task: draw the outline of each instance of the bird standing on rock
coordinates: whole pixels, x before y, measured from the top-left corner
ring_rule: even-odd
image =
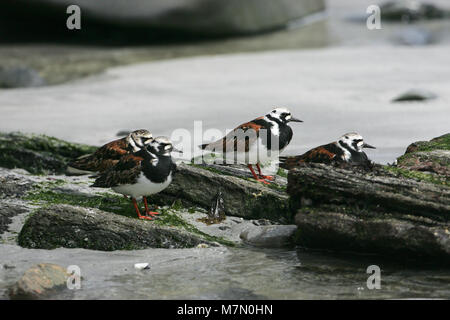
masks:
[[[343,162],[355,164],[366,164],[369,160],[366,154],[363,150],[363,148],[370,148],[374,149],[376,148],[366,143],[365,143],[361,135],[352,131],[351,133],[347,133],[340,137],[337,141],[314,148],[301,155],[284,157],[280,157],[280,167],[287,169],[291,169],[303,163],[323,163],[327,164]]]
[[[171,155],[171,151],[182,152],[174,148],[170,140],[166,137],[157,137],[151,141],[148,145],[134,153],[123,156],[116,165],[102,173],[94,182],[93,187],[112,188],[113,190],[126,196],[130,196],[135,209],[140,219],[152,220],[152,216],[159,213],[149,211],[146,196],[159,193],[170,185],[176,166],[172,159]],[[135,198],[143,197],[145,208],[145,215],[141,215]]]
[[[92,154],[83,156],[68,164],[68,173],[73,174],[81,174],[100,173],[112,167],[119,162],[120,159],[125,155],[135,152],[137,152],[153,140],[152,134],[148,130],[140,129],[132,132],[123,138],[112,141],[104,145],[98,149]]]
[[[224,163],[229,164],[231,163],[246,164],[250,170],[254,178],[258,181],[268,184],[266,180],[273,180],[273,176],[266,176],[262,174],[260,164],[264,164],[278,158],[279,154],[285,149],[292,139],[293,133],[291,127],[287,124],[290,122],[304,122],[291,116],[291,112],[285,108],[276,108],[267,114],[237,127],[224,137],[212,143],[200,145],[200,148],[214,153],[217,152],[222,154]],[[252,166],[254,163],[257,167],[258,175],[255,172]]]

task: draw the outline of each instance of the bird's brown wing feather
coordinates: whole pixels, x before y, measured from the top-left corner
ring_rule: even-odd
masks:
[[[95,187],[101,187],[105,188],[112,187],[125,184],[132,184],[137,182],[137,180],[141,173],[141,167],[143,158],[132,154],[129,154],[122,157],[115,166],[105,171],[97,178],[92,186]]]
[[[280,157],[280,167],[287,169],[291,169],[303,163],[307,163],[309,162],[330,164],[332,162],[337,160],[336,155],[334,148],[335,148],[334,144],[329,144],[314,148],[301,155],[295,156],[284,157]]]
[[[96,172],[102,172],[112,167],[117,164],[121,157],[128,153],[128,146],[125,138],[115,140],[104,145],[95,151],[93,154],[79,158],[69,164],[69,166],[77,169],[82,170]]]
[[[256,123],[253,121],[262,119],[264,117],[260,117],[252,121],[242,124],[234,129],[224,137],[216,141],[206,145],[203,149],[211,151],[215,151],[223,153],[228,152],[234,151],[241,152],[249,152],[249,146],[253,144],[257,140],[259,135],[259,131],[262,127],[262,125]]]

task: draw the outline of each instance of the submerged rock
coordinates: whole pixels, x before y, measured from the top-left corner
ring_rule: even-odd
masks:
[[[439,19],[449,17],[449,13],[444,9],[438,7],[433,4],[429,3],[424,3],[420,1],[416,0],[402,0],[398,1],[388,1],[380,6],[381,11],[382,19],[393,21],[407,22],[416,20]]]
[[[12,299],[40,299],[47,298],[58,289],[62,289],[66,285],[69,275],[65,269],[58,265],[46,263],[43,263],[33,266],[27,270],[19,281],[10,288],[9,293],[9,297]]]
[[[437,95],[429,91],[420,89],[412,89],[400,95],[392,100],[392,102],[399,102],[418,101],[422,101],[436,99]]]
[[[297,243],[306,247],[381,254],[394,256],[402,254],[417,258],[425,256],[440,259],[445,263],[450,262],[450,186],[405,178],[379,166],[370,171],[358,171],[337,168],[320,164],[311,164],[300,167],[289,172],[288,192],[291,197],[292,206],[297,208],[296,223],[298,227]],[[301,205],[308,202],[308,206]]]
[[[201,243],[206,243],[203,239],[187,232],[174,228],[156,225],[150,222],[129,218],[95,209],[90,209],[66,205],[54,205],[47,207],[42,207],[29,217],[19,235],[18,240],[19,246],[30,248],[53,249],[58,247],[75,248],[82,248],[105,251],[153,248],[189,248],[194,247]]]
[[[80,156],[91,153],[97,149],[95,147],[74,143],[70,143],[56,138],[43,135],[36,135],[17,133],[0,133],[0,167],[11,168],[22,168],[33,174],[59,174],[64,173],[68,162]]]
[[[296,225],[272,225],[268,226],[260,226],[246,229],[241,233],[240,238],[246,243],[257,247],[274,248],[283,247],[288,246],[293,244],[293,236],[297,229]]]
[[[42,78],[36,70],[30,68],[24,67],[0,67],[0,88],[13,88],[36,87],[46,85],[46,81]]]

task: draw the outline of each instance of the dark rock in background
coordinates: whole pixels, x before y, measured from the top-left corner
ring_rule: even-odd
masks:
[[[432,92],[426,90],[420,89],[411,89],[395,98],[391,101],[395,102],[399,102],[418,101],[422,101],[436,99],[437,95]]]
[[[0,88],[14,88],[37,87],[46,85],[46,81],[42,78],[36,70],[30,68],[24,67],[0,67]]]
[[[82,248],[105,251],[153,248],[191,248],[203,243],[211,244],[192,234],[173,228],[162,226],[158,226],[151,222],[133,219],[95,209],[77,207],[66,205],[53,205],[48,207],[42,207],[28,218],[19,235],[18,242],[20,246],[30,248],[53,249],[58,247],[73,248]]]
[[[65,269],[58,265],[46,263],[42,263],[31,267],[27,270],[19,281],[10,288],[9,293],[9,297],[14,300],[33,299],[42,299],[49,298],[49,296],[57,290],[64,288],[69,275]]]
[[[0,38],[15,42],[17,37],[26,38],[35,41],[40,38],[48,39],[56,36],[61,41],[124,42],[147,42],[157,40],[166,40],[171,38],[196,37],[212,37],[258,33],[283,28],[291,21],[325,9],[324,0],[198,0],[194,1],[184,0],[135,0],[131,3],[121,0],[104,0],[100,2],[88,0],[36,0],[32,2],[25,0],[3,0],[0,7]],[[66,20],[68,16],[65,9],[70,5],[78,5],[81,9],[82,20],[81,25],[81,30],[69,31],[66,27]],[[6,28],[15,32],[1,32]]]
[[[450,17],[449,12],[432,4],[416,0],[402,0],[398,1],[388,1],[384,3],[380,6],[381,12],[381,18],[384,20],[406,22],[414,21],[418,20],[439,19],[446,18]]]

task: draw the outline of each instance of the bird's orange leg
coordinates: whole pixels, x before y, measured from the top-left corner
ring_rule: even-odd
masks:
[[[135,198],[131,198],[132,200],[132,202],[135,208],[138,215],[139,219],[143,219],[152,220],[152,218],[150,217],[141,215],[141,214],[139,209]]]
[[[269,176],[263,175],[261,169],[259,165],[259,163],[257,163],[256,166],[258,170],[259,174],[259,176],[260,178],[269,180],[273,181],[274,179],[274,177],[273,176]]]
[[[256,174],[254,171],[253,167],[251,167],[253,166],[249,164],[248,167],[253,175],[255,180],[256,180],[265,184],[269,184],[270,183],[264,180],[265,179],[260,179]]]
[[[160,214],[157,212],[153,212],[149,211],[146,197],[144,196],[143,195],[143,199],[146,211],[147,216],[150,215],[152,216]]]

